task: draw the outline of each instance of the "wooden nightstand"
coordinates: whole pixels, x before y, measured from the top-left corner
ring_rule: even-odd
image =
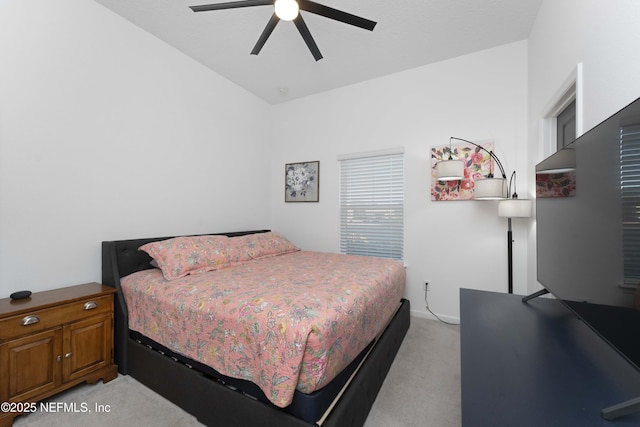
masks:
[[[0,299],[0,403],[9,402],[9,411],[0,411],[0,427],[11,426],[14,418],[21,413],[13,411],[24,403],[34,403],[83,382],[94,383],[100,379],[107,382],[117,377],[117,367],[113,362],[113,324],[114,288],[96,283],[86,284],[35,293],[28,299],[20,300]]]

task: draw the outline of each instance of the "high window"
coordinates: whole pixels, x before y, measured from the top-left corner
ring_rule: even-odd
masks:
[[[557,132],[556,138],[558,151],[576,139],[576,103],[575,98],[569,105],[560,112],[556,118],[557,122],[556,126]]]

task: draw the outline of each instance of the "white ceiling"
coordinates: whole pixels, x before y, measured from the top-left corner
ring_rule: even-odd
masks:
[[[260,6],[194,13],[188,6],[223,2],[219,0],[94,0],[271,104],[275,104],[489,48],[525,39],[529,34],[542,0],[314,0],[318,3],[378,22],[372,32],[302,11],[302,15],[324,58],[316,62],[293,23],[280,21],[258,56],[249,54],[273,13],[272,6]]]

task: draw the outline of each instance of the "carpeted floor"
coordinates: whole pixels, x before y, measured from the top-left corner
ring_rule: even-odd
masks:
[[[460,362],[459,327],[444,324],[436,321],[412,317],[411,326],[365,424],[365,427],[457,427],[461,426],[460,405]],[[49,399],[49,407],[59,412],[38,412],[16,418],[14,427],[56,427],[79,426],[106,427],[135,425],[139,427],[175,427],[203,426],[195,418],[128,376],[120,376],[108,384],[81,385]]]

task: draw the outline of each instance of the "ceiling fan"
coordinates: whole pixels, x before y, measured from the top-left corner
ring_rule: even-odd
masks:
[[[307,0],[239,0],[214,4],[194,6],[189,6],[194,12],[198,12],[246,7],[273,5],[274,12],[250,54],[257,55],[261,50],[269,37],[280,20],[293,21],[316,61],[322,59],[323,57],[308,28],[302,16],[298,11],[302,10],[351,25],[371,31],[375,28],[376,22]]]

